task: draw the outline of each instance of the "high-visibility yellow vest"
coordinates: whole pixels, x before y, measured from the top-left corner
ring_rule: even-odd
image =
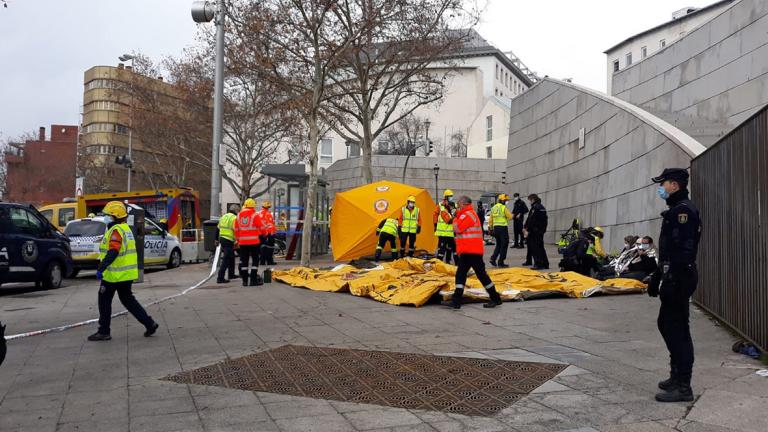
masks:
[[[237,217],[231,213],[227,213],[222,215],[218,223],[219,237],[234,242],[235,240],[234,228],[235,222]]]
[[[406,207],[402,207],[402,224],[401,231],[404,233],[417,233],[419,210],[417,207],[414,207],[413,211],[411,211]]]
[[[380,230],[380,232],[386,233],[395,236],[399,235],[398,234],[398,224],[397,220],[393,219],[389,218],[391,219],[387,219],[385,223]]]
[[[122,243],[117,258],[103,271],[103,280],[112,283],[138,280],[138,262],[135,239],[127,223],[122,223],[115,225],[107,231],[101,242],[99,259],[103,260],[109,249],[109,244],[112,233],[117,230],[122,238]]]
[[[506,206],[501,203],[497,203],[492,207],[491,212],[492,224],[494,227],[499,226],[508,226],[508,220],[506,214]]]
[[[442,237],[454,237],[454,232],[452,223],[448,223],[444,222],[444,221],[440,215],[438,215],[437,227],[435,232],[435,236]],[[440,208],[440,214],[447,210],[441,203]]]

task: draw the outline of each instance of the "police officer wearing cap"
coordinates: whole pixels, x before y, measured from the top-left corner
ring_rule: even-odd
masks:
[[[663,219],[659,241],[659,269],[653,274],[648,287],[648,294],[653,297],[660,296],[661,304],[657,323],[670,355],[670,377],[657,385],[664,391],[654,396],[658,402],[693,401],[691,382],[694,353],[689,324],[689,300],[696,288],[698,281],[696,258],[701,230],[701,222],[698,208],[689,200],[688,181],[688,173],[683,168],[666,168],[660,176],[652,178],[653,183],[658,183],[658,196],[665,200],[669,209],[661,213]]]

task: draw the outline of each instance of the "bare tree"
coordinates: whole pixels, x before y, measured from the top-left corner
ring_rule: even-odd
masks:
[[[402,119],[380,135],[379,140],[379,145],[375,152],[378,154],[389,155],[414,155],[418,146],[427,144],[425,140],[426,136],[425,119],[416,116],[412,114]],[[426,150],[422,150],[422,154],[426,154]]]
[[[227,57],[230,73],[237,75],[255,75],[267,81],[284,96],[283,102],[286,109],[294,110],[300,115],[308,130],[309,164],[309,178],[305,204],[301,259],[302,265],[308,265],[310,261],[313,225],[317,192],[318,145],[321,134],[323,119],[322,107],[331,95],[327,91],[331,73],[358,34],[348,32],[341,13],[345,0],[235,0],[230,3],[228,16],[231,20]]]
[[[450,135],[450,151],[452,157],[467,157],[467,147],[466,134],[461,131],[457,131]]]
[[[329,116],[337,118],[335,130],[345,139],[360,142],[363,156],[363,174],[366,182],[372,182],[371,156],[373,152],[372,143],[384,131],[408,116],[420,107],[437,103],[442,99],[446,81],[452,72],[451,66],[459,61],[450,56],[466,45],[474,35],[470,28],[479,21],[479,11],[474,1],[445,0],[346,0],[338,5],[345,29],[353,42],[341,59],[341,65],[328,75],[334,85],[332,90],[337,97],[331,99]]]

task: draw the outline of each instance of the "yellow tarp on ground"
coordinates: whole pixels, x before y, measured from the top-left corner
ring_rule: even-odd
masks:
[[[334,259],[338,261],[351,260],[374,255],[378,239],[376,229],[381,220],[389,217],[397,218],[409,195],[416,196],[416,206],[420,209],[422,228],[416,239],[416,248],[434,253],[437,246],[437,239],[434,235],[432,216],[436,204],[426,190],[390,181],[381,181],[335,194],[331,223],[331,242]]]
[[[348,292],[356,296],[367,297],[387,304],[422,306],[437,292],[447,297],[453,290],[456,267],[435,259],[429,260],[407,258],[383,264],[373,269],[358,269],[349,265],[340,265],[330,270],[322,270],[298,267],[285,271],[276,271],[272,274],[274,279],[292,286],[306,288],[317,291]],[[489,269],[489,274],[504,300],[523,300],[549,296],[563,295],[574,298],[584,298],[597,294],[618,294],[642,292],[645,288],[644,283],[630,279],[615,279],[608,281],[599,281],[573,272],[553,273],[541,273],[525,268]],[[487,299],[487,294],[475,276],[468,278],[465,296],[470,299]]]

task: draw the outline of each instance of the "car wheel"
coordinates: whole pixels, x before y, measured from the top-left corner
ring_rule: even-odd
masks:
[[[63,277],[63,270],[61,264],[57,261],[51,261],[48,265],[42,281],[41,281],[43,288],[48,289],[55,289],[60,288],[62,283]]]
[[[170,269],[176,268],[180,266],[182,257],[181,258],[181,253],[179,249],[174,249],[171,254],[167,267]]]

